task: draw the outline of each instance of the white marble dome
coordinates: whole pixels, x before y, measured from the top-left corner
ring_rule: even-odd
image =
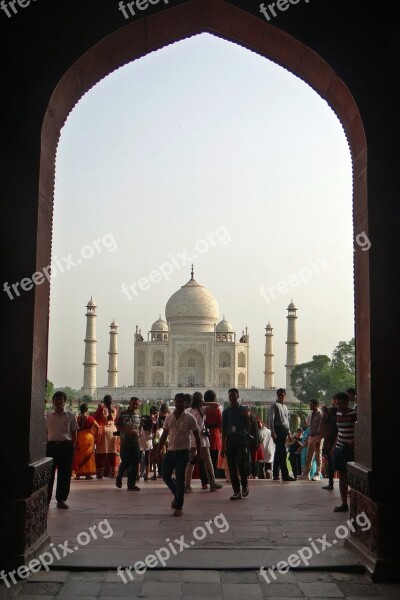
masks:
[[[225,316],[218,324],[216,328],[216,332],[219,333],[231,333],[234,331],[232,326],[230,322],[225,319]]]
[[[157,331],[168,332],[168,326],[167,322],[162,319],[160,315],[160,318],[154,322],[151,328],[152,331]]]
[[[216,300],[208,290],[195,281],[192,274],[191,279],[175,293],[171,296],[166,305],[165,314],[171,330],[179,330],[186,331],[189,327],[193,330],[208,332],[213,330],[219,319],[219,308]]]

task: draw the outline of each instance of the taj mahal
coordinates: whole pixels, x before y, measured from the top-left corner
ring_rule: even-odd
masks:
[[[194,388],[203,393],[208,389],[214,389],[219,400],[226,400],[228,387],[237,387],[244,402],[272,402],[276,397],[274,377],[273,328],[269,322],[265,328],[265,352],[264,389],[257,389],[249,385],[249,355],[250,345],[247,327],[238,335],[229,321],[224,317],[220,320],[219,306],[212,294],[195,280],[192,266],[191,279],[170,297],[165,308],[165,320],[160,316],[153,324],[145,339],[138,325],[134,336],[134,378],[133,385],[118,387],[118,325],[114,319],[110,326],[108,387],[97,387],[96,382],[96,310],[97,306],[92,297],[87,304],[84,369],[84,380],[81,392],[99,401],[106,394],[110,394],[117,401],[128,400],[132,395],[146,401],[171,400],[178,391],[193,392]],[[290,386],[290,374],[297,361],[297,309],[292,300],[287,309],[287,321],[286,385],[288,400],[292,396]]]

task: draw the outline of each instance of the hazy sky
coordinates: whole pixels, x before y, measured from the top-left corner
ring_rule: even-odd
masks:
[[[137,323],[145,337],[153,322],[164,312],[167,299],[190,279],[190,259],[195,255],[195,279],[213,294],[219,305],[221,320],[224,314],[239,335],[247,324],[250,338],[250,385],[263,386],[265,327],[269,320],[274,329],[276,386],[285,385],[287,307],[292,297],[298,309],[299,362],[309,361],[313,354],[330,354],[338,342],[354,336],[352,255],[352,181],[350,153],[342,126],[329,106],[312,89],[290,73],[248,50],[205,33],[151,54],[113,73],[87,93],[70,115],[62,131],[57,156],[53,248],[53,262],[59,271],[52,280],[50,318],[49,378],[58,386],[82,387],[86,304],[92,295],[97,304],[97,385],[107,384],[109,325],[115,317],[119,326],[119,385],[133,384],[133,334]]]

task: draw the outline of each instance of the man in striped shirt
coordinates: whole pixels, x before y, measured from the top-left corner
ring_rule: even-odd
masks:
[[[357,420],[357,412],[353,409],[349,409],[349,398],[346,392],[339,392],[333,396],[338,410],[336,417],[338,431],[333,450],[333,470],[339,472],[339,488],[342,504],[334,508],[334,512],[343,512],[348,511],[347,495],[348,489],[348,482],[347,463],[354,460],[354,427]]]

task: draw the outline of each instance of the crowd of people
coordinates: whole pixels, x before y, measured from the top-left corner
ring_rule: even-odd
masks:
[[[144,481],[162,479],[173,494],[172,508],[176,517],[181,515],[185,495],[193,491],[191,478],[198,475],[202,489],[214,492],[224,487],[217,479],[223,478],[230,482],[233,490],[230,500],[238,500],[249,495],[248,480],[257,478],[287,481],[304,480],[320,481],[324,476],[329,481],[322,489],[332,490],[337,471],[342,503],[333,510],[340,513],[348,510],[347,462],[354,460],[354,425],[357,419],[354,387],[334,395],[331,406],[321,406],[317,398],[310,401],[310,411],[303,427],[291,435],[285,389],[278,388],[276,401],[269,407],[267,424],[239,401],[239,392],[235,387],[228,391],[229,405],[221,412],[214,390],[209,390],[203,395],[197,391],[192,394],[176,393],[173,411],[165,404],[150,407],[150,415],[141,415],[139,398],[132,397],[126,409],[120,410],[113,402],[111,396],[106,395],[93,415],[89,415],[87,403],[81,404],[78,417],[65,407],[67,398],[64,392],[56,392],[53,397],[53,410],[46,413],[48,439],[46,455],[53,458],[52,476],[49,484],[48,503],[52,496],[56,469],[57,473],[56,499],[58,508],[67,508],[71,477],[90,479],[114,478],[116,488],[122,488],[124,476],[128,491],[141,491],[137,484],[142,477]],[[355,405],[349,408],[350,397]]]

